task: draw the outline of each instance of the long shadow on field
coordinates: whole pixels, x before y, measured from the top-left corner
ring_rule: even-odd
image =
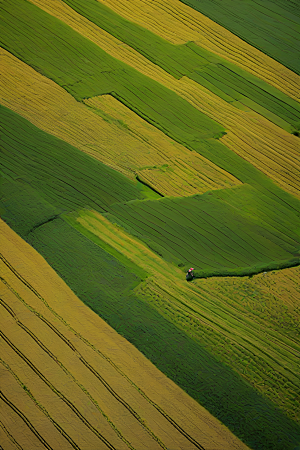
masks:
[[[262,450],[292,450],[300,441],[300,426],[288,418],[270,402],[257,393],[253,388],[227,366],[220,362],[198,343],[194,341],[163,317],[155,310],[136,296],[131,290],[139,283],[139,278],[131,272],[116,259],[97,246],[61,219],[58,218],[35,229],[29,236],[27,240],[49,263],[81,299],[88,306],[133,344],[165,374],[207,409],[253,449]]]

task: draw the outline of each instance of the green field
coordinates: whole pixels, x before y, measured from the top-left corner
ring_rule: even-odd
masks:
[[[234,189],[215,191],[196,196],[184,198],[167,198],[154,201],[119,203],[114,205],[110,208],[111,214],[106,215],[110,220],[122,225],[129,231],[144,241],[166,259],[177,261],[184,267],[191,266],[197,267],[195,274],[202,277],[230,274],[235,275],[242,275],[273,269],[272,264],[286,261],[287,266],[299,264],[300,260],[296,255],[300,249],[300,221],[298,216],[289,209],[280,206],[249,186],[245,185]],[[279,208],[283,219],[278,223],[277,215]]]
[[[229,30],[253,46],[270,56],[295,72],[300,74],[300,60],[295,57],[295,52],[299,51],[300,41],[299,35],[300,25],[300,12],[298,2],[291,0],[277,0],[273,1],[267,0],[250,0],[246,1],[234,0],[214,0],[213,2],[209,0],[179,0],[202,13]]]
[[[227,130],[174,92],[110,55],[61,21],[26,0],[0,1],[0,46],[64,89],[87,109],[83,102],[87,98],[109,94],[174,141],[169,145],[178,143],[206,158],[220,168],[241,181],[240,185],[184,197],[164,197],[156,193],[154,180],[152,189],[137,179],[133,181],[69,144],[41,130],[20,115],[3,106],[0,94],[0,211],[2,219],[40,253],[81,300],[135,346],[166,375],[215,416],[253,450],[293,450],[300,443],[299,364],[299,305],[300,291],[295,280],[298,272],[286,272],[282,288],[274,289],[276,275],[300,264],[300,200],[282,189],[267,176],[229,148],[243,145],[243,128],[260,123],[244,140],[248,144],[267,122],[247,111],[254,110],[288,132],[295,132],[300,122],[300,104],[264,81],[191,42],[181,45],[172,44],[144,28],[123,18],[96,0],[63,0],[74,10],[139,53],[173,77],[175,87],[183,76],[189,78],[187,86],[202,86],[228,103],[218,103],[229,109],[230,120],[237,120],[236,107],[244,111],[243,126]],[[296,52],[299,46],[300,14],[293,1],[181,0],[186,4],[200,11],[294,71],[300,73]],[[262,149],[266,168],[284,174],[291,161],[291,180],[296,179],[298,167],[297,139],[269,123],[270,128]],[[139,142],[150,142],[151,134],[144,134],[142,120],[135,128],[103,111],[90,108],[90,115],[97,114],[108,124],[120,124],[125,135],[137,137],[137,161]],[[272,148],[271,131],[287,141],[287,149]],[[179,154],[171,163],[189,174],[189,166]],[[196,280],[185,282],[185,272],[189,266],[195,267]],[[165,164],[165,182],[172,184],[172,168]],[[158,155],[162,152],[159,136],[153,145]],[[125,159],[127,154],[120,141],[119,153]],[[205,94],[207,105],[217,97]],[[241,139],[235,139],[234,133],[241,133]],[[100,144],[105,149],[106,136]],[[245,152],[252,152],[250,143]]]

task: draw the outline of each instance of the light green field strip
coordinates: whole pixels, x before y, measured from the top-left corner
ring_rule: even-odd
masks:
[[[268,384],[270,369],[279,376],[279,381],[274,380],[274,384],[271,389],[270,396],[274,401],[276,391],[282,389],[280,378],[285,379],[287,383],[291,383],[288,388],[295,392],[299,387],[299,364],[300,348],[296,340],[281,333],[275,332],[260,321],[256,321],[255,316],[247,317],[244,311],[239,311],[226,300],[228,294],[231,299],[231,288],[235,292],[234,283],[227,293],[223,293],[219,296],[219,285],[222,286],[222,279],[218,282],[208,280],[203,282],[199,281],[189,284],[185,283],[182,271],[162,260],[138,240],[131,237],[118,226],[108,223],[104,217],[95,213],[82,212],[77,221],[84,227],[96,235],[150,273],[151,277],[137,288],[137,292],[144,299],[159,309],[173,315],[172,311],[182,311],[186,320],[179,321],[184,330],[196,337],[198,332],[203,333],[192,325],[190,329],[188,317],[192,317],[201,324],[211,330],[209,335],[216,333],[219,337],[223,336],[230,350],[231,345],[243,351],[255,361],[254,372],[247,373],[248,380],[254,383],[255,373]],[[261,291],[258,297],[262,303],[268,294]],[[226,362],[234,367],[236,363],[225,355]],[[243,364],[238,363],[236,370],[242,370]],[[259,389],[267,395],[262,384]],[[155,301],[156,292],[160,301]],[[249,280],[249,286],[253,283]]]

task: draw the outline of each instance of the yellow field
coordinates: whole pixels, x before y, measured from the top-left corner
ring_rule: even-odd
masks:
[[[141,354],[79,300],[38,253],[13,232],[5,223],[0,221],[2,253],[1,260],[0,368],[1,384],[0,433],[8,444],[18,448],[15,442],[24,449],[41,448],[65,449],[69,448],[92,449],[112,448],[150,449],[191,449],[204,447],[209,450],[218,449],[247,449],[244,445],[204,409],[161,373]]]
[[[162,194],[176,196],[202,193],[208,190],[234,186],[241,183],[235,178],[195,152],[191,152],[181,145],[173,141],[154,127],[148,124],[137,115],[109,96],[105,96],[85,101],[90,106],[100,109],[115,119],[115,123],[109,123],[80,103],[76,102],[72,96],[52,81],[46,78],[4,50],[0,49],[1,61],[1,78],[0,87],[1,103],[24,117],[43,130],[64,140],[132,179],[137,175],[143,180],[152,185]],[[127,125],[128,129],[121,125],[121,121]]]
[[[231,105],[187,77],[177,80],[127,45],[107,33],[78,14],[60,0],[52,0],[51,5],[45,0],[30,0],[35,4],[66,23],[76,31],[92,41],[112,56],[135,68],[145,75],[159,82],[185,99],[198,109],[224,126],[228,133],[222,138],[222,142],[239,155],[251,163],[268,176],[283,189],[300,198],[300,154],[299,139],[280,128],[254,111],[243,111]],[[162,29],[168,23],[167,29],[172,28],[180,33],[181,28],[185,27],[186,33],[197,26],[199,19],[210,24],[207,33],[211,30],[221,31],[232,46],[238,48],[237,54],[240,61],[241,54],[248,55],[251,50],[257,61],[255,68],[260,67],[259,72],[255,74],[294,98],[299,99],[299,93],[300,77],[291,72],[283,66],[247,44],[207,18],[176,0],[172,0],[172,8],[176,8],[180,13],[177,19],[161,9],[169,9],[161,1],[151,2],[147,7],[144,2],[137,0],[129,3],[122,1],[118,2],[110,0],[107,4],[119,13],[135,19],[145,13],[147,18],[147,27],[158,34],[158,30],[151,29],[151,24],[157,24],[155,17],[150,20],[155,10],[161,19]],[[188,18],[186,25],[182,25],[180,14],[184,14]],[[192,35],[183,34],[185,41],[194,39]],[[268,69],[268,74],[263,78],[262,73]],[[224,54],[219,54],[225,57],[227,49],[225,43]],[[147,173],[149,181],[151,181],[150,174]],[[169,19],[164,21],[166,14]],[[271,82],[276,78],[276,83]]]
[[[296,344],[293,340],[272,332],[272,326],[259,318],[260,304],[275,316],[277,310],[280,320],[280,307],[285,311],[286,300],[291,290],[298,300],[289,306],[296,320],[296,309],[299,302],[299,291],[298,280],[300,273],[299,267],[256,276],[252,278],[214,278],[187,283],[182,277],[182,270],[163,260],[142,243],[130,236],[119,227],[109,222],[100,214],[82,212],[77,220],[82,225],[148,272],[151,276],[135,289],[138,296],[149,302],[170,320],[168,305],[182,314],[183,320],[177,323],[184,331],[204,340],[205,345],[211,345],[214,352],[219,354],[225,361],[252,383],[256,381],[256,373],[260,374],[260,382],[255,387],[299,420],[300,409],[293,412],[289,402],[299,387],[299,372],[297,368],[299,353],[299,349],[292,353],[288,350]],[[251,368],[244,366],[247,354],[251,356],[256,355],[257,359]],[[270,387],[268,384],[271,371],[281,380]],[[286,391],[282,380],[291,383],[290,391]],[[211,333],[215,335],[212,342],[208,343]],[[199,326],[206,330],[207,336],[200,331]],[[224,348],[230,342],[226,354]],[[257,293],[254,300],[250,295]],[[226,321],[222,318],[226,313]],[[247,302],[241,301],[246,297]],[[251,308],[249,315],[249,304]]]

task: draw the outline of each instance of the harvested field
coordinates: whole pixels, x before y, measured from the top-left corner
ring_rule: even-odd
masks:
[[[108,448],[129,448],[124,440],[130,435],[132,448],[201,448],[212,449],[217,447],[242,449],[247,447],[239,441],[200,406],[163,375],[142,355],[81,302],[37,253],[1,221],[1,241],[4,245],[4,254],[1,263],[1,357],[7,365],[1,365],[1,372],[9,382],[3,385],[9,396],[11,386],[16,386],[15,395],[22,390],[25,403],[33,404],[35,398],[39,406],[33,413],[32,422],[39,414],[48,419],[50,429],[54,425],[49,416],[60,425],[80,448],[107,448],[96,432],[101,422],[101,431],[114,447]],[[20,438],[18,429],[12,429],[8,415],[5,427],[15,439]],[[70,407],[82,412],[85,423],[71,412],[63,413]],[[121,397],[123,402],[130,401],[132,414],[120,404]],[[113,394],[121,396],[115,407]],[[144,425],[138,420],[139,414],[145,421]],[[161,440],[160,446],[154,436]],[[21,389],[20,382],[27,388]],[[46,429],[43,436],[46,440]],[[64,398],[70,402],[66,404]],[[57,449],[62,447],[53,445]]]

